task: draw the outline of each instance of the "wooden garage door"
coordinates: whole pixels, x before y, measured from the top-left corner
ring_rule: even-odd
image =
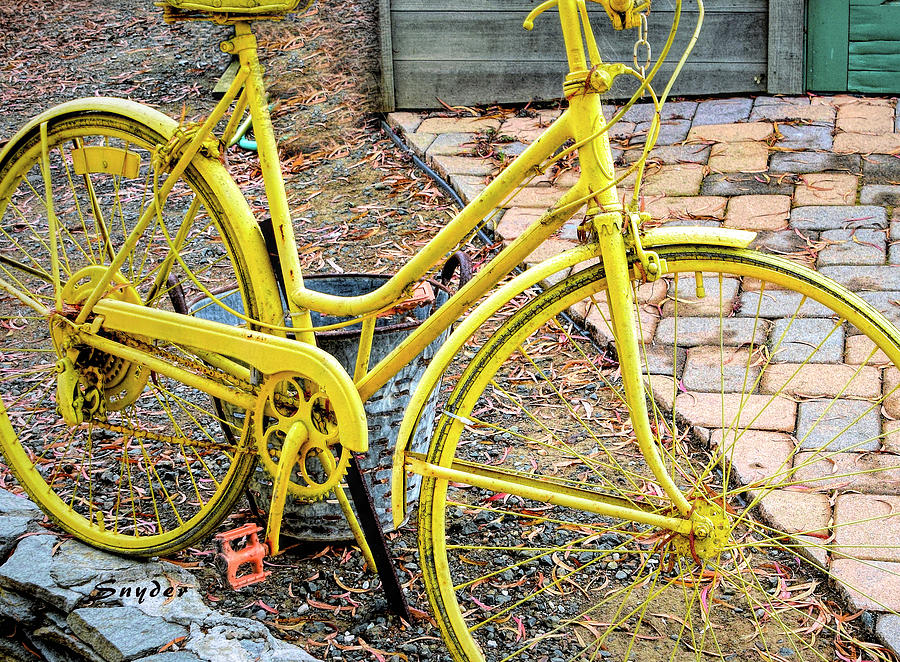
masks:
[[[807,35],[807,88],[814,91],[846,91],[864,93],[900,94],[900,0],[810,0],[808,8]]]

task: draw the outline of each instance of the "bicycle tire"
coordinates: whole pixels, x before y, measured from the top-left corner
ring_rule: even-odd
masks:
[[[0,319],[6,328],[0,347],[4,358],[0,372],[0,443],[8,465],[24,489],[58,525],[81,540],[101,549],[134,556],[157,556],[180,550],[208,534],[232,508],[255,465],[255,455],[242,445],[243,429],[233,429],[232,441],[222,439],[222,426],[234,425],[234,420],[218,415],[210,398],[198,390],[97,351],[72,348],[78,380],[73,397],[92,398],[93,408],[80,425],[68,425],[60,414],[56,362],[61,355],[46,319],[13,295],[21,291],[51,309],[55,309],[47,196],[40,125],[19,134],[0,165],[0,278],[13,286],[0,297]],[[98,102],[95,109],[81,102],[78,109],[47,114],[47,155],[57,231],[60,283],[71,285],[67,296],[79,298],[79,282],[90,282],[92,272],[81,269],[105,267],[168,177],[167,168],[154,160],[168,142],[159,127],[175,123],[145,107],[123,101],[120,112]],[[238,289],[246,314],[256,316],[257,306],[250,261],[228,216],[234,211],[216,175],[198,155],[177,182],[119,271],[112,288],[127,300],[178,312],[205,295],[185,270],[210,291],[225,285]],[[150,351],[184,361],[193,370],[215,372],[182,347],[145,342]],[[185,229],[178,251],[184,262],[164,258],[172,253],[162,228],[177,242],[179,228]],[[139,334],[120,337],[123,342],[141,342]]]
[[[877,310],[852,293],[795,262],[750,250],[712,246],[653,247],[669,266],[664,280],[637,288],[640,345],[654,433],[670,475],[717,528],[711,542],[467,484],[459,474],[451,480],[424,475],[418,522],[419,550],[424,582],[435,615],[454,660],[567,660],[831,659],[835,642],[876,655],[878,647],[848,615],[861,609],[893,612],[882,587],[866,584],[852,566],[883,572],[882,580],[895,578],[900,568],[896,531],[898,446],[882,408],[896,409],[900,334]],[[659,515],[675,514],[637,450],[615,379],[614,349],[603,304],[604,274],[600,265],[575,273],[528,301],[503,322],[467,365],[446,404],[425,462],[516,482],[603,492]],[[562,310],[584,322],[583,330],[573,329],[558,317]],[[877,546],[864,541],[874,525],[886,531]],[[850,611],[832,620],[838,592]],[[859,511],[862,498],[888,506]],[[702,274],[706,297],[697,296],[695,274]],[[857,494],[874,484],[888,496]]]

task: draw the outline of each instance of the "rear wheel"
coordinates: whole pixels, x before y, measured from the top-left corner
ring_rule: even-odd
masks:
[[[878,653],[851,615],[860,610],[896,612],[900,562],[900,500],[897,426],[900,341],[897,330],[855,295],[792,262],[746,250],[699,246],[657,249],[671,272],[662,280],[636,287],[642,359],[656,441],[670,474],[710,529],[708,537],[689,536],[558,505],[498,483],[490,490],[485,478],[638,508],[661,516],[675,514],[638,451],[621,394],[606,304],[604,272],[600,265],[574,274],[523,305],[482,345],[451,394],[425,462],[461,471],[451,479],[431,477],[425,464],[419,519],[419,540],[424,579],[436,617],[456,660],[831,660],[839,652],[850,659],[870,659]],[[573,328],[564,311],[584,324]]]
[[[77,344],[70,331],[78,310],[140,219],[152,206],[156,191],[167,183],[167,173],[156,160],[166,140],[148,124],[121,114],[97,110],[63,114],[47,122],[47,135],[43,142],[38,127],[20,140],[0,165],[0,324],[4,327],[0,343],[0,439],[6,461],[28,493],[66,530],[96,547],[137,555],[158,555],[182,548],[208,533],[231,508],[255,463],[246,441],[250,424],[245,412],[223,418],[205,393],[128,361]],[[155,308],[184,313],[192,303],[202,307],[207,292],[238,282],[239,300],[250,317],[256,314],[254,295],[243,277],[249,266],[227,221],[227,201],[193,164],[180,177],[118,270],[107,296]],[[187,348],[142,339],[137,328],[133,334],[109,335],[112,339],[214,379],[221,375]],[[62,293],[53,286],[57,269]]]

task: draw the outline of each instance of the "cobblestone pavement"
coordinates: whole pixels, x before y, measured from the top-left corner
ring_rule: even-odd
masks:
[[[896,324],[900,323],[900,121],[896,99],[834,96],[781,98],[768,97],[676,102],[665,105],[659,141],[650,158],[642,191],[646,210],[665,224],[708,225],[758,231],[757,247],[799,259],[854,290]],[[763,503],[766,514],[788,531],[823,532],[860,546],[855,557],[839,558],[820,545],[809,549],[836,579],[860,590],[844,590],[852,610],[900,610],[900,558],[894,558],[900,534],[900,493],[900,397],[886,398],[880,416],[874,411],[837,440],[853,448],[834,448],[833,467],[803,465],[808,479],[822,481],[821,472],[854,473],[841,468],[869,461],[885,466],[877,482],[858,475],[836,499],[827,493],[776,490]],[[544,109],[525,116],[458,118],[396,112],[388,121],[468,201],[478,194],[498,168],[498,156],[516,156],[560,113]],[[761,467],[781,465],[808,422],[819,415],[816,402],[784,397],[783,406],[773,408],[753,427],[765,427],[770,432],[746,439],[747,451],[736,454],[735,469],[743,479]],[[835,393],[833,385],[846,383],[838,369],[854,363],[854,337],[832,339],[821,347],[821,361],[804,366],[803,384],[815,384],[823,396],[841,395],[840,406],[851,408],[891,391],[899,380],[895,370],[867,366],[860,393]],[[574,181],[578,173],[565,172],[552,183],[546,179],[531,182],[504,210],[493,228],[499,239],[509,243]],[[609,133],[617,166],[625,166],[639,157],[652,113],[649,105],[636,105]],[[536,261],[575,245],[576,217],[528,259]],[[645,324],[661,343],[671,331],[664,307],[650,295]],[[704,344],[700,339],[678,375],[683,379],[703,379]],[[880,636],[896,650],[900,641],[900,616],[884,614],[877,625]],[[814,336],[832,321],[809,316],[793,329],[804,337]],[[700,425],[707,405],[695,398],[678,413]],[[883,508],[890,509],[887,517],[870,518]],[[800,466],[802,452],[792,458]],[[476,154],[492,152],[488,160]]]

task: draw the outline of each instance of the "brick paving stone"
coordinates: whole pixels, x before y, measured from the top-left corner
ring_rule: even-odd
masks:
[[[891,363],[887,356],[879,349],[877,349],[873,342],[865,336],[860,334],[851,336],[846,339],[844,362],[851,365],[859,365],[865,363],[868,365],[879,366],[891,365]]]
[[[831,517],[831,510],[830,500],[826,495],[800,492],[792,490],[773,490],[761,498],[760,510],[767,523],[778,530],[797,535],[793,542],[795,549],[826,570],[829,561],[827,548],[823,536],[827,537],[828,527]],[[803,535],[806,531],[816,535]]]
[[[422,122],[421,114],[410,112],[398,112],[389,113],[387,116],[387,122],[390,127],[395,130],[400,129],[407,135],[415,131]]]
[[[863,204],[867,204],[893,206],[900,206],[900,185],[863,185],[859,201]]]
[[[888,453],[900,454],[900,421],[896,420],[884,420],[882,443],[883,450]]]
[[[900,418],[900,388],[897,387],[900,382],[900,373],[897,368],[892,366],[884,369],[884,374],[883,393],[884,397],[883,404],[885,411],[889,417],[896,420]]]
[[[801,487],[806,487],[821,492],[828,492],[834,490],[877,494],[900,495],[900,459],[897,455],[884,453],[850,452],[830,453],[824,456],[819,451],[802,451],[797,453],[794,459],[794,483]]]
[[[884,208],[877,206],[838,206],[798,206],[791,211],[790,226],[802,230],[824,230],[854,228],[887,228],[887,216]]]
[[[754,102],[748,98],[733,98],[731,99],[716,99],[700,102],[693,117],[693,124],[697,126],[741,122],[748,119]]]
[[[804,301],[801,293],[791,291],[766,289],[761,296],[758,291],[745,291],[741,294],[735,314],[739,317],[754,317],[758,315],[765,319],[777,319],[795,316],[802,318],[812,318],[832,315],[830,310],[817,302],[808,299]]]
[[[800,176],[800,181],[795,188],[794,197],[794,204],[798,206],[815,205],[849,205],[855,203],[858,183],[858,176],[844,173],[808,173]]]
[[[710,324],[710,319],[702,317],[681,317],[677,318],[663,317],[657,327],[656,342],[668,345],[674,345],[677,331],[677,345],[684,347],[692,347],[702,345],[719,345],[721,335],[722,345],[737,346],[749,343],[752,337],[755,346],[765,342],[767,329],[765,324],[754,324],[754,320],[745,318],[723,318],[721,333],[718,323]]]
[[[479,176],[484,176],[492,174],[496,169],[496,165],[489,160],[476,157],[448,156],[449,155],[434,155],[431,160],[432,167],[441,175],[446,178],[451,174],[457,174]]]
[[[497,155],[501,158],[506,157],[510,159],[510,160],[519,156],[528,148],[528,144],[520,141],[513,141],[495,144],[495,148]]]
[[[449,181],[451,185],[457,192],[464,201],[468,202],[478,197],[486,187],[485,178],[477,176],[450,174]]]
[[[823,494],[784,489],[778,489],[770,492],[761,498],[760,505],[764,516],[780,530],[791,534],[806,533],[827,534],[832,515],[832,509],[829,497]],[[820,540],[820,545],[825,541]]]
[[[688,142],[701,142],[705,141],[714,142],[766,141],[774,132],[774,125],[769,122],[759,122],[740,124],[723,124],[701,125],[695,122],[688,135]]]
[[[830,574],[846,597],[853,610],[890,611],[900,610],[900,564],[880,561],[861,561],[853,559],[834,559]]]
[[[620,120],[610,127],[607,132],[610,139],[623,139],[627,140],[632,137],[636,130],[636,126],[634,123]]]
[[[436,155],[457,155],[472,154],[474,143],[474,134],[470,133],[447,133],[437,135],[426,150],[426,155],[430,157]],[[417,132],[414,136],[420,134]]]
[[[506,244],[514,240],[528,227],[543,214],[535,208],[513,207],[504,211],[502,216],[496,226],[495,231]]]
[[[876,628],[876,635],[881,642],[895,653],[900,654],[900,615],[884,613],[879,615]]]
[[[660,122],[659,131],[655,145],[671,145],[685,141],[692,126],[690,120],[672,119],[665,119]],[[629,139],[629,144],[642,144],[646,142],[646,138],[651,126],[651,122],[643,122],[636,125],[633,133]]]
[[[900,497],[883,495],[841,494],[836,499],[834,513],[834,530],[835,538],[832,548],[834,555],[861,559],[899,562],[900,558]]]
[[[847,171],[857,175],[860,170],[860,156],[853,154],[835,154],[831,152],[814,152],[810,151],[788,152],[776,152],[770,158],[769,173],[776,174],[793,173],[797,174],[814,173],[828,171]]]
[[[708,162],[709,169],[714,172],[765,172],[768,168],[768,157],[769,153],[767,144],[759,141],[738,141],[740,142],[719,143],[713,144]]]
[[[675,404],[676,410],[682,417],[693,425],[719,429],[732,427],[736,419],[738,427],[749,427],[753,429],[777,431],[792,433],[795,425],[796,403],[788,398],[733,393],[729,394],[693,392],[689,393],[680,392],[676,397]]]
[[[748,349],[735,347],[699,346],[688,349],[682,381],[684,387],[691,391],[736,393],[743,392],[754,384],[759,373],[758,362],[750,361],[750,353]]]
[[[844,348],[844,327],[838,326],[831,319],[799,318],[792,319],[777,319],[769,337],[769,348],[774,362],[787,363],[837,363],[842,359]]]
[[[437,117],[423,120],[417,130],[421,132],[439,134],[466,133],[470,133],[490,131],[497,131],[500,127],[500,120],[492,118],[475,118],[471,117],[455,118],[443,118]]]
[[[677,353],[673,346],[669,346],[657,344],[652,344],[645,347],[641,352],[646,354],[645,373],[657,375],[675,376],[680,378],[685,364],[687,354],[687,350],[682,347],[677,347]]]
[[[814,262],[814,258],[810,251],[808,240],[815,237],[801,237],[795,230],[788,229],[780,231],[760,231],[750,247],[765,252],[769,252],[795,259],[809,266]]]
[[[751,121],[776,121],[780,122],[789,121],[833,121],[835,117],[835,109],[829,105],[821,104],[812,104],[807,97],[763,97],[756,98],[749,119]]]
[[[498,132],[498,136],[509,136],[513,137],[517,140],[530,143],[537,139],[546,129],[549,124],[542,121],[541,117],[513,117],[503,121]]]
[[[434,134],[420,133],[410,133],[405,136],[406,141],[420,154],[424,154],[434,141],[436,137]]]
[[[669,219],[698,220],[714,219],[719,220],[724,218],[728,198],[717,196],[683,196],[679,197],[662,197],[646,201],[646,210],[655,219]]]
[[[830,230],[823,232],[819,240],[828,244],[818,253],[817,266],[838,265],[877,265],[884,264],[886,257],[886,237],[884,231],[867,229],[857,230]]]
[[[828,150],[832,148],[833,140],[832,136],[833,128],[830,124],[822,124],[817,123],[800,125],[784,124],[779,124],[778,130],[781,135],[776,144],[779,147],[791,149],[812,150]]]
[[[744,485],[760,481],[769,481],[776,477],[782,480],[788,476],[792,465],[792,456],[794,449],[794,442],[790,436],[782,432],[747,429],[738,431],[731,429],[725,430],[719,428],[711,430],[710,443],[721,451],[722,456]],[[726,442],[723,447],[723,438]]]
[[[670,377],[660,374],[651,374],[644,377],[645,386],[648,390],[648,395],[651,395],[654,403],[663,410],[663,413],[670,413],[674,405],[674,395],[677,390],[674,385],[674,380]]]
[[[604,300],[588,304],[579,314],[591,331],[593,337],[603,345],[613,341],[608,304]],[[658,312],[654,307],[647,305],[638,306],[640,334],[649,341],[655,333],[659,319]]]
[[[878,408],[865,400],[830,399],[804,401],[799,404],[797,422],[797,438],[802,449],[831,453],[841,451],[874,451],[880,449],[881,421]]]
[[[674,278],[668,281],[667,301],[662,305],[663,316],[673,316],[677,309],[677,314],[682,317],[698,317],[717,316],[723,313],[727,314],[732,309],[733,303],[737,295],[740,283],[737,278],[724,278],[720,279],[715,275],[706,275],[703,279],[704,297],[698,298],[696,290],[696,278],[691,275],[680,275],[676,282]]]
[[[641,192],[645,195],[660,195],[683,196],[697,195],[702,182],[704,169],[702,165],[690,164],[664,165],[654,171],[647,170]]]
[[[893,108],[887,105],[869,103],[865,100],[861,100],[857,103],[851,103],[840,106],[837,111],[836,126],[840,131],[859,134],[865,134],[880,135],[892,132],[894,127]]]
[[[900,327],[900,291],[866,291],[856,292],[859,296],[886,317],[887,320],[896,326]]]
[[[873,154],[865,157],[862,161],[862,166],[865,184],[900,184],[900,156],[880,154]]]
[[[702,144],[689,144],[655,146],[650,155],[649,160],[663,164],[696,163],[706,163],[710,154],[710,145]],[[639,149],[631,149],[626,151],[624,158],[626,163],[632,163],[638,160],[643,152]]]
[[[786,228],[790,213],[791,201],[790,196],[782,195],[748,195],[738,196],[730,199],[724,225],[728,227],[751,230],[765,230],[772,231]]]
[[[881,394],[881,371],[873,366],[864,366],[860,369],[855,365],[835,364],[814,364],[772,363],[766,366],[759,384],[759,392],[768,394],[780,392],[797,397],[834,397],[838,395],[848,398],[878,398]]]
[[[895,133],[880,135],[870,135],[851,133],[838,133],[834,138],[833,151],[840,153],[847,153],[868,154],[877,153],[888,154],[897,153],[900,148],[900,133]]]
[[[700,191],[701,195],[712,196],[760,195],[764,194],[779,195],[793,195],[795,186],[792,181],[782,181],[778,178],[766,178],[759,175],[735,173],[711,174],[704,178]]]
[[[820,270],[822,274],[838,282],[854,292],[859,292],[864,290],[885,291],[900,291],[900,270],[890,266],[838,266],[825,267]]]
[[[546,209],[556,202],[565,192],[561,187],[551,186],[527,186],[522,189],[511,199],[506,201],[506,206],[528,207]]]

